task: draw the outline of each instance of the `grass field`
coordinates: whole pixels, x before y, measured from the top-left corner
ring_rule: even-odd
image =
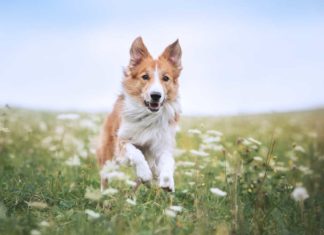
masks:
[[[319,110],[291,113],[229,117],[182,118],[181,128],[177,135],[177,144],[176,157],[177,167],[175,175],[176,189],[175,193],[165,192],[154,185],[149,188],[141,185],[135,193],[131,190],[135,174],[131,168],[125,167],[114,169],[109,189],[103,195],[99,190],[99,177],[94,155],[95,141],[100,129],[104,116],[84,113],[69,115],[60,115],[56,113],[29,111],[18,109],[2,108],[0,115],[0,234],[166,234],[324,234],[324,110]],[[297,187],[301,193],[292,198],[292,192]],[[305,188],[308,192],[303,192],[300,188]]]

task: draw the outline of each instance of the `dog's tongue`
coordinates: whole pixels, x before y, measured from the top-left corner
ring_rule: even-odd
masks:
[[[150,103],[150,105],[152,108],[156,108],[160,105],[157,103]]]

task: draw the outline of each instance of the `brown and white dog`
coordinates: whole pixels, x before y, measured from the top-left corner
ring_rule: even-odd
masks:
[[[105,121],[102,134],[100,146],[97,150],[97,158],[101,168],[105,165],[106,161],[115,161],[118,163],[127,163],[135,167],[137,177],[143,182],[149,182],[154,178],[158,180],[159,186],[167,190],[172,191],[175,189],[173,176],[175,167],[175,162],[173,156],[173,150],[175,146],[175,136],[177,124],[179,118],[180,108],[178,92],[179,82],[179,76],[182,69],[181,62],[181,49],[178,40],[167,47],[161,55],[157,59],[153,59],[143,42],[142,38],[138,37],[133,41],[130,51],[130,61],[128,66],[124,72],[124,78],[122,82],[122,93],[118,98],[111,113],[110,113]],[[106,184],[106,180],[101,173],[101,188],[103,189]]]

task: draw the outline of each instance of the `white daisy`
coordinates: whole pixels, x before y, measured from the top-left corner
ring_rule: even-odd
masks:
[[[89,219],[96,219],[100,217],[100,214],[92,210],[88,209],[86,209],[85,212],[88,216]]]
[[[303,201],[308,198],[309,198],[309,195],[306,189],[307,188],[305,188],[301,186],[297,186],[293,191],[291,194],[291,197],[296,201]]]
[[[30,235],[41,235],[41,232],[35,229],[34,229],[30,231]]]
[[[176,212],[180,212],[184,209],[183,208],[182,206],[173,205],[168,208]]]
[[[176,217],[177,213],[174,211],[170,209],[165,209],[164,212],[164,214],[170,217],[174,217],[172,218]]]
[[[263,158],[259,156],[255,156],[254,158],[253,156],[253,160],[260,162],[263,162]]]
[[[70,158],[65,161],[65,164],[69,166],[80,166],[81,164],[80,158],[76,155]]]
[[[296,145],[294,148],[294,151],[297,152],[305,153],[305,149],[301,146],[300,145]]]
[[[190,153],[194,156],[205,157],[209,156],[209,154],[203,151],[194,150],[190,150]]]
[[[190,167],[195,166],[195,163],[190,161],[180,161],[176,163],[177,166]]]
[[[219,136],[223,136],[223,133],[219,131],[215,130],[208,130],[206,133],[210,135]]]
[[[102,195],[100,190],[98,189],[87,188],[86,191],[85,195],[84,197],[90,200],[95,201],[99,201],[101,199]]]
[[[44,220],[45,221],[41,221],[39,224],[39,226],[44,227],[49,227],[50,226],[49,222],[48,222]]]
[[[78,114],[71,113],[67,113],[65,114],[61,114],[57,115],[57,119],[62,120],[75,120],[79,118],[81,116]]]
[[[47,203],[43,202],[36,201],[32,202],[27,202],[28,206],[36,209],[43,209],[48,207]]]
[[[210,191],[214,194],[218,196],[223,197],[227,195],[227,193],[223,191],[218,188],[210,188]]]
[[[136,199],[131,199],[129,198],[125,201],[129,204],[135,206],[136,204]]]
[[[114,188],[108,188],[102,192],[102,195],[113,195],[119,192],[118,191],[118,190]]]
[[[188,134],[193,135],[201,135],[201,131],[197,129],[190,129],[186,132],[188,132]]]
[[[251,137],[247,138],[247,140],[255,144],[259,145],[263,144],[261,142]]]
[[[138,184],[134,181],[130,180],[126,180],[125,183],[128,185],[133,187],[137,185]]]

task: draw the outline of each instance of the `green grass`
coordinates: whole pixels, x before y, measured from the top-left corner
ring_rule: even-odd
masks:
[[[134,193],[131,187],[122,180],[113,180],[109,186],[118,190],[116,194],[102,196],[99,192],[99,177],[94,155],[95,142],[104,116],[82,113],[77,120],[59,120],[56,113],[30,111],[4,108],[0,112],[0,234],[176,234],[324,234],[324,110],[293,113],[228,117],[182,118],[181,129],[177,136],[178,155],[175,160],[179,165],[175,172],[176,193],[165,192],[154,185],[150,188],[142,186]],[[297,185],[302,185],[308,190],[309,198],[302,202],[296,202],[291,197],[291,193]],[[166,216],[165,211],[170,205],[180,205],[184,209],[174,217]],[[65,161],[74,156],[79,157],[82,163],[78,166],[68,166]],[[208,139],[208,130],[217,130],[223,133],[220,139]],[[225,197],[216,196],[209,190],[216,187],[228,193]],[[85,212],[86,208],[100,214],[99,218],[91,220]],[[134,171],[124,166],[121,170],[134,179]],[[200,150],[209,156],[197,156],[190,150]],[[125,202],[128,198],[137,200],[135,206]],[[100,199],[85,197],[87,190]],[[41,221],[49,222],[49,226],[40,226]],[[250,137],[258,140],[262,144],[246,139]],[[180,166],[185,162],[189,162],[189,166]],[[41,202],[46,204],[36,205],[32,202]]]

